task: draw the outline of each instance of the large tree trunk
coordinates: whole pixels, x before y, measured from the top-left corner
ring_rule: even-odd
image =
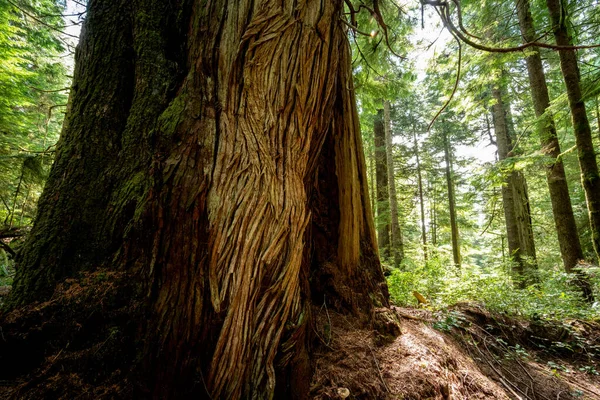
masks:
[[[390,226],[389,203],[388,180],[385,131],[384,126],[383,109],[379,109],[374,122],[374,138],[376,165],[377,213],[377,230],[380,255],[385,258],[390,257]]]
[[[386,143],[386,154],[389,198],[391,233],[391,251],[395,266],[399,267],[404,257],[404,248],[402,234],[399,222],[398,205],[395,178],[393,151],[393,145],[391,129],[390,102],[386,100],[384,102],[384,127]]]
[[[583,253],[572,208],[563,162],[559,158],[560,148],[554,120],[551,114],[546,112],[550,105],[550,100],[539,48],[532,47],[526,61],[535,113],[538,120],[538,130],[540,135],[542,152],[553,160],[547,167],[547,179],[555,224],[564,267],[567,272],[572,272],[579,260],[583,259]],[[535,41],[537,37],[528,0],[516,0],[520,28],[524,41],[529,42]],[[581,281],[582,292],[588,299],[591,295],[591,290],[588,283]]]
[[[458,223],[456,211],[456,207],[454,185],[450,144],[448,140],[447,133],[443,130],[443,139],[445,163],[445,170],[447,189],[449,210],[451,230],[451,238],[453,258],[454,265],[458,268],[461,268],[461,258]]]
[[[133,276],[148,312],[148,321],[140,321],[141,362],[146,387],[155,398],[210,397],[214,398],[304,398],[310,374],[307,349],[311,300],[370,320],[374,304],[387,304],[387,290],[379,262],[366,181],[366,170],[351,79],[349,46],[342,18],[342,2],[247,1],[233,2],[91,0],[77,55],[75,75],[68,112],[55,163],[40,202],[38,218],[21,255],[12,298],[12,306],[48,298],[57,282],[82,270],[103,267],[125,271]]]
[[[502,190],[503,206],[509,251],[513,264],[513,272],[520,285],[525,285],[533,279],[536,267],[535,260],[536,256],[532,229],[529,203],[525,179],[520,171],[511,170],[505,180]],[[501,88],[492,88],[492,94],[495,102],[492,107],[494,128],[498,150],[498,157],[500,161],[507,159],[512,150],[512,141],[510,135],[509,122]]]
[[[597,261],[600,256],[600,178],[593,143],[591,129],[580,85],[580,77],[577,56],[575,50],[560,50],[559,55],[561,68],[566,88],[576,142],[582,182],[585,192],[590,224],[593,245]],[[552,21],[554,34],[557,45],[566,46],[572,45],[572,41],[567,28],[568,17],[566,9],[560,0],[546,0]]]

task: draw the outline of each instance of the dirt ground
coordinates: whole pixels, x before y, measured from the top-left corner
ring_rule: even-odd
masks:
[[[559,324],[525,322],[490,313],[482,307],[471,304],[464,304],[444,312],[434,313],[424,310],[409,308],[393,308],[400,321],[402,333],[390,343],[379,346],[372,330],[354,329],[348,319],[330,312],[326,319],[320,316],[319,323],[329,325],[330,334],[316,360],[316,369],[312,387],[313,399],[401,399],[405,400],[514,399],[548,400],[585,399],[600,399],[600,336],[600,325],[578,321],[570,321]]]
[[[451,309],[437,312],[413,308],[378,309],[373,320],[379,322],[373,327],[359,327],[355,320],[322,307],[312,310],[317,319],[312,329],[315,340],[312,348],[314,372],[310,394],[312,399],[395,399],[410,400],[509,399],[536,400],[600,399],[600,324],[575,320],[558,322],[524,321],[493,313],[476,304],[460,304]],[[136,329],[140,311],[131,305],[127,286],[117,282],[128,280],[111,272],[99,271],[79,279],[67,280],[48,301],[0,317],[0,399],[68,399],[133,398],[130,368],[136,361]]]

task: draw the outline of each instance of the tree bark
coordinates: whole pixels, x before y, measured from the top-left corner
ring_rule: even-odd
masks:
[[[389,202],[388,179],[388,171],[386,149],[386,140],[383,113],[383,109],[379,109],[374,122],[374,128],[376,167],[377,206],[377,230],[380,255],[385,258],[390,258],[390,223]]]
[[[395,267],[399,267],[404,257],[404,248],[402,234],[399,223],[397,194],[396,190],[393,151],[393,146],[391,129],[390,106],[389,101],[384,100],[384,126],[386,142],[386,155],[388,175],[388,184],[390,213],[391,235],[391,251],[394,261]]]
[[[541,57],[538,48],[531,48],[532,52],[526,59],[532,97],[535,113],[539,121],[538,128],[540,134],[542,151],[554,161],[547,168],[547,177],[555,223],[565,270],[570,271],[583,256],[571,205],[563,163],[558,157],[560,153],[560,147],[553,117],[545,113],[550,103]],[[517,0],[517,8],[521,32],[525,41],[533,40],[536,35],[528,0]]]
[[[529,203],[525,179],[521,173],[511,168],[502,187],[503,207],[505,218],[509,251],[512,261],[513,274],[521,286],[526,286],[529,282],[534,281],[534,275],[536,267],[535,260],[535,250]],[[507,160],[513,149],[510,134],[509,123],[501,89],[496,87],[491,90],[495,102],[492,107],[494,127],[499,161]]]
[[[377,206],[375,202],[377,198],[376,177],[375,153],[373,149],[369,154],[368,159],[369,157],[369,169],[368,180],[370,191],[371,208],[373,212],[373,217],[375,218]]]
[[[226,2],[91,0],[77,53],[73,89],[55,163],[42,197],[34,228],[23,249],[10,303],[14,306],[48,298],[57,282],[82,270],[103,267],[125,271],[133,277],[149,318],[140,322],[142,384],[153,398],[303,398],[307,395],[310,370],[308,346],[312,321],[311,301],[370,320],[374,304],[387,305],[387,289],[378,258],[350,67],[350,54],[341,1],[274,2],[258,1]]]
[[[555,224],[564,267],[567,272],[572,272],[579,260],[583,259],[583,254],[570,199],[569,191],[563,164],[559,157],[561,151],[554,120],[551,114],[546,112],[550,105],[550,100],[539,48],[531,47],[532,52],[526,60],[535,113],[538,120],[538,130],[540,134],[542,152],[553,160],[547,167],[546,173]],[[521,33],[525,42],[536,40],[536,33],[528,0],[517,0],[517,11]],[[580,286],[585,297],[589,299],[592,293],[588,282],[581,281]]]
[[[596,97],[595,100],[596,118],[598,133],[600,139],[600,107],[598,99],[598,97]]]
[[[421,218],[421,231],[423,250],[424,261],[427,262],[428,256],[427,241],[427,237],[425,219],[425,210],[423,190],[423,184],[421,166],[420,161],[418,144],[416,134],[413,130],[413,137],[414,151],[416,159],[419,197]]]
[[[584,188],[589,216],[593,247],[596,254],[596,260],[600,259],[600,177],[593,142],[591,129],[587,114],[585,103],[582,97],[579,68],[575,50],[560,50],[559,55],[561,68],[566,88],[571,115],[581,173],[582,184]],[[572,40],[567,30],[568,13],[561,0],[546,0],[552,22],[554,35],[557,45],[566,46],[572,46]]]
[[[450,217],[452,250],[453,254],[453,261],[455,266],[460,269],[461,267],[461,261],[460,246],[458,225],[456,211],[455,197],[451,155],[450,150],[450,145],[448,140],[447,133],[443,130],[443,138],[444,152],[446,168],[445,168]]]
[[[431,199],[430,220],[431,228],[430,227],[431,233],[431,243],[433,247],[433,250],[435,250],[437,243],[437,221],[436,192],[435,185],[431,185],[431,181],[428,181],[430,197]]]

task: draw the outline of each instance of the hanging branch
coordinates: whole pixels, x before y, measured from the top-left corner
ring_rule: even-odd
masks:
[[[366,57],[360,48],[360,47],[356,39],[355,33],[354,35],[353,33],[353,37],[358,51],[360,56],[365,63],[367,67],[371,70],[379,77],[385,80],[385,76],[384,76],[380,73],[373,67],[370,64],[366,58]]]
[[[390,44],[389,39],[388,31],[386,23],[384,21],[383,17],[379,8],[379,0],[374,0],[373,2],[374,16],[380,27],[382,28],[387,46],[391,53],[402,60],[407,60],[407,58],[396,53],[392,48]]]
[[[343,20],[342,21],[354,31],[366,36],[373,36],[370,34],[359,30],[357,26],[356,15],[364,8],[372,15],[383,32],[386,44],[390,52],[395,56],[402,60],[407,60],[407,58],[396,53],[391,46],[389,39],[388,28],[384,20],[379,7],[379,0],[373,0],[373,8],[370,7],[363,2],[358,6],[358,9],[354,8],[350,0],[344,0],[344,1],[350,12],[350,23]],[[397,8],[402,11],[398,5],[394,3]]]
[[[430,0],[421,0],[421,3],[425,5],[433,5],[438,12],[445,27],[452,33],[462,41],[470,46],[483,51],[499,53],[519,52],[531,47],[537,47],[555,50],[572,50],[585,49],[600,48],[600,44],[571,46],[554,45],[537,41],[532,42],[528,42],[518,46],[502,48],[484,45],[473,41],[468,38],[462,30],[457,28],[452,21],[448,1]]]
[[[37,22],[52,30],[56,31],[66,36],[78,39],[78,36],[73,35],[65,32],[50,24],[49,24],[30,13],[17,4],[10,0],[7,0],[8,3],[12,5],[16,8],[20,10],[21,12],[27,16],[28,16]]]
[[[453,35],[456,40],[458,44],[458,58],[457,73],[453,89],[449,98],[436,114],[432,120],[427,127],[428,132],[437,119],[441,114],[447,107],[452,100],[457,90],[460,79],[461,70],[462,54],[462,46],[460,41],[457,37]]]
[[[460,2],[460,0],[452,0],[455,5],[457,9],[457,14],[458,18],[459,26],[462,31],[469,36],[473,37],[473,38],[481,40],[481,38],[477,36],[472,34],[465,28],[463,24],[462,13]]]

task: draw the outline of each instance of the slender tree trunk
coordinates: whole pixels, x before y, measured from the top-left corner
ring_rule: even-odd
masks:
[[[580,84],[580,76],[577,58],[575,50],[559,50],[560,63],[568,97],[576,143],[583,187],[585,191],[593,245],[596,255],[596,260],[600,259],[600,177],[596,160],[590,124],[588,119],[586,107],[583,99]],[[546,0],[553,26],[553,31],[557,45],[566,46],[572,45],[572,40],[568,32],[567,25],[568,17],[566,9],[560,0]]]
[[[519,234],[519,239],[523,253],[526,258],[526,265],[532,270],[537,268],[537,261],[531,209],[530,204],[527,183],[525,177],[520,171],[513,171],[512,180],[512,185],[515,211],[517,226]],[[506,156],[511,156],[514,152],[512,141],[516,138],[510,103],[506,103],[505,107],[507,126],[507,131],[509,142],[509,152]]]
[[[25,210],[26,205],[29,199],[30,194],[31,190],[30,186],[28,184],[26,194],[22,204],[22,206],[19,221],[19,226],[23,227],[23,221]]]
[[[526,60],[535,113],[538,120],[538,130],[540,135],[542,152],[553,160],[547,167],[547,179],[555,224],[563,263],[567,272],[572,272],[579,260],[583,259],[583,253],[572,208],[563,162],[558,158],[561,151],[554,120],[551,114],[546,112],[550,104],[550,100],[539,48],[532,47]],[[528,0],[517,0],[517,10],[520,28],[524,41],[529,42],[536,40],[537,35],[535,30]],[[582,291],[588,299],[592,292],[586,283],[582,283]]]
[[[388,188],[388,172],[386,150],[386,140],[383,113],[383,109],[378,110],[374,123],[374,139],[376,164],[377,210],[377,226],[378,240],[380,255],[385,258],[390,258],[390,223],[389,200],[390,198]]]
[[[423,254],[425,262],[427,262],[428,256],[427,241],[427,237],[425,219],[425,210],[423,190],[423,184],[421,166],[420,161],[418,144],[416,134],[413,130],[413,137],[414,149],[416,160],[417,173],[418,181],[418,186],[420,206],[421,218],[421,231],[423,250]]]
[[[399,223],[397,196],[395,178],[393,152],[393,146],[391,129],[390,104],[387,100],[384,103],[384,126],[386,142],[386,154],[388,177],[389,201],[390,206],[391,238],[391,248],[395,266],[399,267],[404,257],[404,250],[402,234]]]
[[[456,211],[455,197],[451,154],[450,149],[450,145],[448,140],[447,133],[443,130],[443,136],[444,152],[446,168],[446,177],[448,198],[451,229],[451,237],[453,257],[454,264],[457,268],[461,269],[461,260],[460,247],[459,234]]]
[[[9,229],[13,227],[13,221],[16,209],[16,205],[23,181],[24,176],[24,172],[25,170],[23,164],[21,167],[21,173],[20,171],[19,179],[13,200],[12,209],[10,212]]]
[[[431,199],[430,217],[431,229],[431,243],[434,248],[434,250],[437,245],[437,206],[436,201],[437,197],[436,194],[435,186],[431,185],[431,182],[428,181],[430,197]]]
[[[513,264],[513,273],[519,283],[523,286],[533,279],[535,264],[535,251],[527,191],[524,177],[520,172],[511,169],[502,187],[503,207],[505,218],[509,251]],[[507,160],[512,149],[508,117],[501,89],[493,87],[492,94],[495,102],[492,107],[494,127],[499,161]]]
[[[49,298],[57,282],[82,270],[105,267],[130,273],[146,313],[139,329],[142,386],[155,398],[306,398],[310,373],[308,346],[312,324],[311,301],[358,316],[369,324],[375,304],[388,305],[387,290],[378,257],[352,81],[347,29],[343,23],[343,2],[248,1],[228,2],[91,0],[77,53],[73,88],[55,162],[41,200],[34,226],[21,254],[11,302],[12,306]]]

